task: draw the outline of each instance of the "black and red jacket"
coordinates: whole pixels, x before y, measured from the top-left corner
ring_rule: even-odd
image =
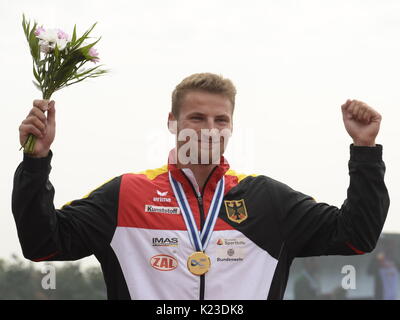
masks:
[[[199,191],[190,172],[179,169],[172,163],[160,168],[135,174],[124,174],[110,180],[81,199],[72,201],[58,210],[53,206],[54,189],[49,180],[51,152],[48,157],[37,159],[25,155],[15,174],[12,201],[12,208],[24,257],[34,261],[75,260],[94,254],[100,263],[106,284],[109,299],[283,299],[291,263],[295,257],[362,254],[373,250],[382,230],[389,206],[389,197],[384,181],[385,166],[382,160],[382,146],[370,147],[358,147],[351,145],[349,167],[350,183],[346,199],[340,208],[317,202],[311,197],[292,189],[284,184],[264,175],[240,175],[229,169],[229,165],[225,162],[217,166],[209,176],[203,190]],[[187,258],[194,250],[191,246],[185,224],[168,178],[168,171],[182,184],[199,230],[202,229],[218,179],[225,175],[225,193],[213,234],[205,252],[211,257],[211,268],[204,276],[192,275],[187,268]]]

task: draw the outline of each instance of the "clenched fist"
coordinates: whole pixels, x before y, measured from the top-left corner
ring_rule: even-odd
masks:
[[[353,139],[354,145],[359,146],[375,146],[375,139],[379,131],[380,125],[382,118],[380,114],[372,108],[365,103],[357,100],[347,100],[346,103],[341,106],[342,110],[344,124],[346,129],[348,133]]]
[[[35,135],[37,139],[35,145],[33,152],[30,156],[35,157],[45,157],[49,154],[50,147],[55,137],[55,102],[46,100],[33,100],[33,106],[25,120],[23,120],[19,128],[20,136],[20,142],[22,146],[24,145],[30,133],[31,134]]]

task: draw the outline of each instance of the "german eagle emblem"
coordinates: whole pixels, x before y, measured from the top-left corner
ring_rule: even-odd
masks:
[[[224,200],[227,216],[230,220],[236,223],[240,223],[247,219],[249,217],[248,216],[244,200],[243,199],[239,200]]]

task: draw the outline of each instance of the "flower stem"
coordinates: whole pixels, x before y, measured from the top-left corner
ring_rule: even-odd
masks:
[[[32,154],[34,151],[34,149],[37,138],[35,135],[31,134],[30,133],[27,139],[24,144],[23,144],[19,150],[20,150],[23,148],[25,153]],[[51,93],[43,93],[41,97],[45,100],[50,100],[51,96]]]
[[[36,141],[37,137],[30,133],[27,139],[23,145],[21,146],[20,151],[23,147],[25,153],[32,154],[34,150],[34,148]]]

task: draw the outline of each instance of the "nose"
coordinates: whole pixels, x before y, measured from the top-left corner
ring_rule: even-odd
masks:
[[[207,117],[207,118],[204,129],[208,129],[210,130],[215,128],[215,123],[213,118],[211,117]]]
[[[219,141],[220,137],[220,133],[219,131],[212,121],[210,122],[207,121],[207,126],[206,126],[201,129],[200,136],[201,141],[209,143],[215,142]]]
[[[207,141],[211,140],[212,136],[214,135],[217,130],[216,126],[212,117],[207,117],[205,121],[203,123],[201,127],[200,132],[198,132],[199,136],[199,138],[203,141]]]

